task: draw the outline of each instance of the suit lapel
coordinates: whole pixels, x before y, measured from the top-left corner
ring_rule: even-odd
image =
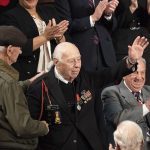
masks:
[[[134,96],[124,84],[124,81],[122,81],[119,85],[119,89],[122,96],[122,98],[123,96],[125,100],[128,104],[133,105],[138,105],[138,103]]]
[[[54,68],[53,67],[49,73],[48,72],[48,77],[46,81],[45,80],[46,84],[47,85],[51,95],[55,101],[60,107],[67,115],[72,122],[73,124],[74,122],[71,116],[70,115],[68,108],[68,106],[65,100],[64,96],[60,87],[59,86],[59,81],[55,76],[54,72]]]

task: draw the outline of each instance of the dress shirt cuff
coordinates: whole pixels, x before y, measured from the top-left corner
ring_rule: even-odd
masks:
[[[90,23],[91,27],[94,27],[95,23],[95,21],[94,23],[91,16],[88,18],[90,19]]]
[[[104,15],[104,18],[109,21],[110,20],[112,19],[112,14],[110,15]]]
[[[149,109],[147,108],[145,104],[141,105],[143,106],[143,116],[145,116],[148,112],[149,114]]]

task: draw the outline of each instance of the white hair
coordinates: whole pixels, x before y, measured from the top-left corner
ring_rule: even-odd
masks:
[[[0,46],[0,52],[5,52],[3,51],[7,48],[4,46]]]
[[[141,145],[143,141],[143,134],[141,129],[138,124],[134,123],[136,122],[126,120],[126,121],[121,122],[118,126],[115,132],[114,133],[114,139],[116,144],[119,145],[121,150],[139,150],[141,149]]]
[[[55,49],[53,55],[53,60],[55,58],[61,61],[63,54],[65,54],[67,51],[68,53],[70,49],[70,52],[73,48],[77,49],[77,47],[73,44],[69,42],[63,42],[59,44],[55,47]]]

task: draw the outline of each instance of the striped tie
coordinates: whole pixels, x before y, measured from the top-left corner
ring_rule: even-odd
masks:
[[[139,92],[132,92],[132,93],[140,105],[142,105],[143,104],[141,96],[141,93]]]
[[[93,0],[88,0],[88,3],[91,8],[94,8],[94,5]]]

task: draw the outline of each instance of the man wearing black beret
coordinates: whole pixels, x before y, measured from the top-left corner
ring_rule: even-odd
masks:
[[[26,38],[22,32],[18,29],[12,26],[0,26],[0,96],[1,94],[0,103],[0,150],[32,150],[36,149],[37,142],[37,138],[38,136],[42,136],[48,133],[49,129],[48,130],[48,125],[45,121],[41,121],[33,120],[30,116],[30,114],[28,108],[26,99],[24,95],[23,88],[25,89],[33,79],[27,80],[22,82],[18,82],[19,76],[18,72],[10,65],[17,61],[18,55],[21,54],[21,48],[26,41]]]

